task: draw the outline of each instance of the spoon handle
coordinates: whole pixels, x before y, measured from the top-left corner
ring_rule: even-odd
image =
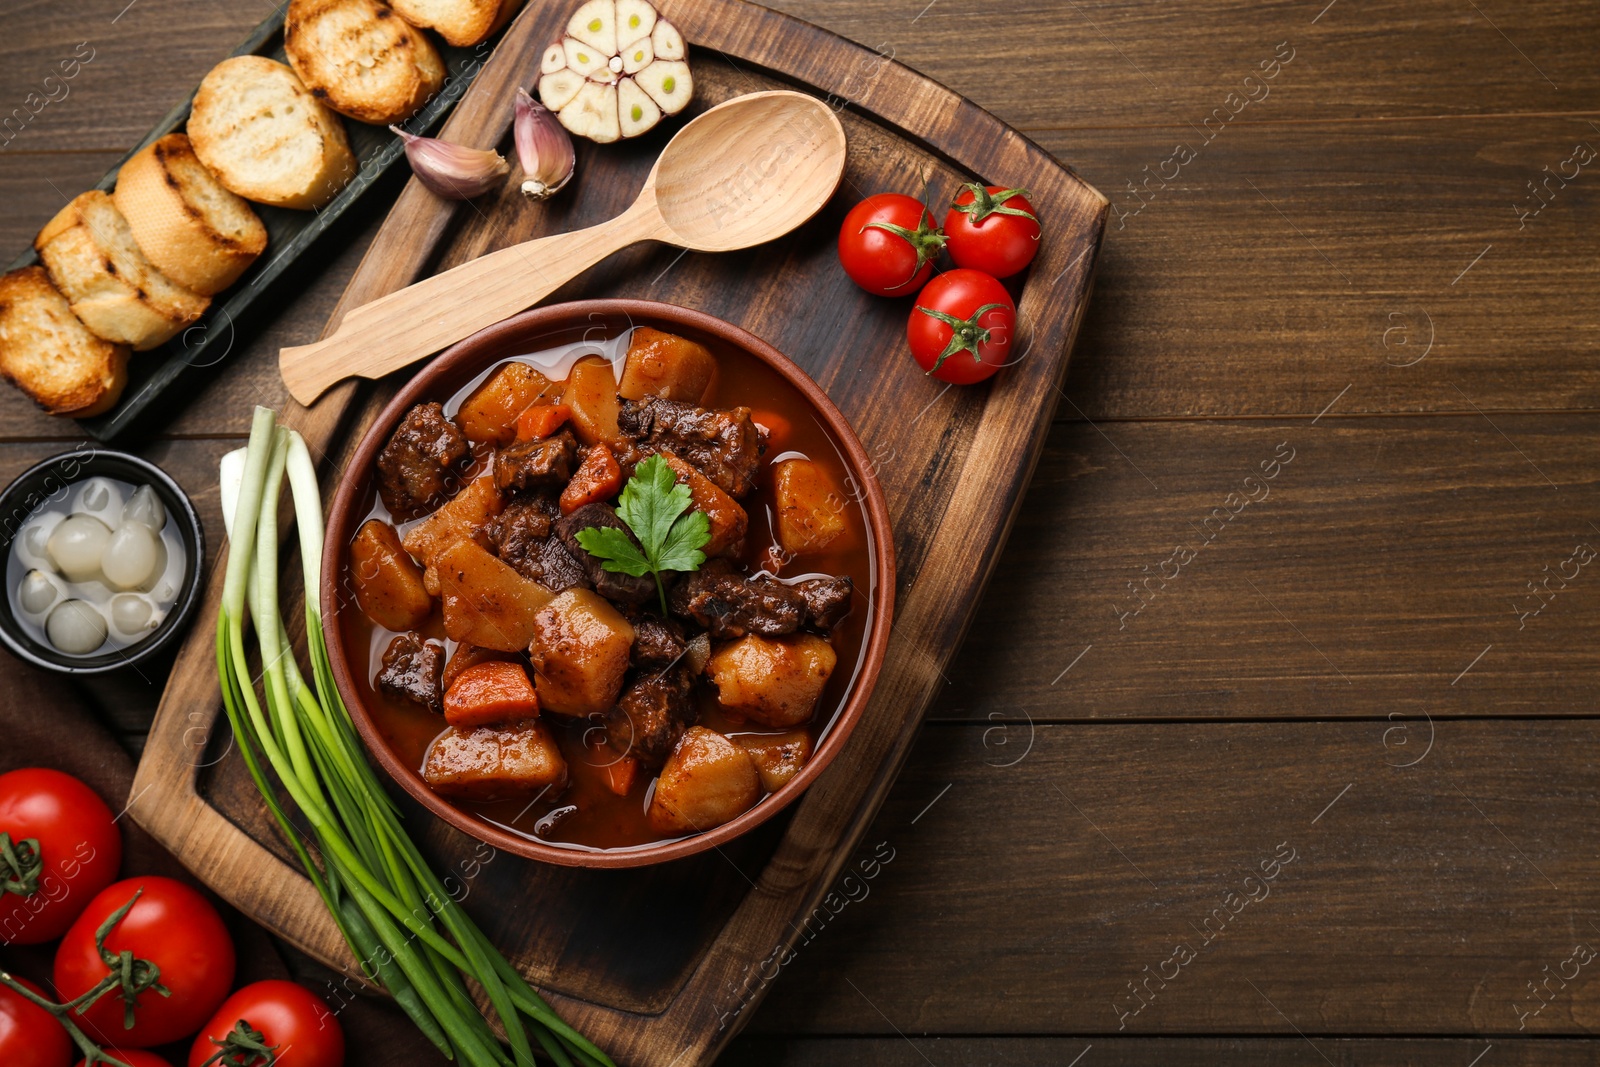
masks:
[[[348,377],[378,378],[412,363],[538,302],[568,281],[617,250],[654,235],[653,212],[636,206],[611,220],[589,228],[528,241],[487,254],[350,310],[330,337],[309,345],[282,348],[279,355],[280,373],[292,397],[307,407],[331,386]]]

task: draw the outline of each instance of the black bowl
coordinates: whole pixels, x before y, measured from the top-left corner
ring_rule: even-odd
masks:
[[[0,638],[13,654],[33,665],[61,673],[81,675],[101,674],[135,665],[163,651],[183,632],[199,604],[203,576],[204,538],[200,520],[189,498],[172,478],[156,466],[133,454],[87,445],[45,460],[26,470],[0,493],[0,575],[10,554],[12,542],[29,517],[43,505],[63,499],[74,484],[94,476],[110,477],[136,485],[149,484],[160,498],[182,541],[187,556],[182,588],[163,622],[151,635],[136,645],[95,656],[67,656],[28,635],[15,617],[9,594],[0,596]]]

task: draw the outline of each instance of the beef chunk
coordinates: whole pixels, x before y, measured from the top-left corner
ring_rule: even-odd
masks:
[[[623,603],[642,604],[657,596],[655,581],[649,575],[637,577],[604,569],[602,560],[586,552],[576,538],[578,532],[591,527],[609,527],[624,530],[631,540],[635,538],[611,506],[603,503],[591,503],[556,521],[555,532],[565,549],[582,567],[594,589],[607,599]]]
[[[582,566],[572,558],[552,532],[559,512],[553,500],[543,496],[519,498],[506,507],[488,528],[496,555],[524,576],[555,593],[575,587],[590,588],[590,583]]]
[[[823,577],[798,582],[793,587],[805,600],[808,624],[824,631],[830,630],[850,612],[853,587],[850,577]]]
[[[692,682],[686,669],[675,668],[642,675],[624,690],[617,703],[605,716],[605,726],[609,745],[616,751],[638,758],[644,766],[654,768],[663,763],[687,728],[698,721],[698,711],[691,698]]]
[[[713,559],[678,583],[669,595],[669,606],[673,612],[706,628],[715,640],[735,639],[752,633],[764,636],[777,636],[794,632],[806,619],[806,600],[795,589],[767,576],[748,577],[740,573],[732,562],[724,559]]]
[[[510,549],[515,555],[517,546],[550,536],[554,522],[560,515],[558,507],[553,497],[542,495],[519,495],[508,501],[498,516],[487,527],[490,540],[497,549]],[[502,550],[501,558],[507,558]]]
[[[658,671],[667,669],[677,663],[684,657],[687,647],[682,628],[675,620],[662,620],[649,615],[633,620],[635,638],[630,657],[632,665],[640,669]]]
[[[751,418],[749,408],[739,407],[726,411],[713,410],[656,396],[648,396],[639,401],[623,400],[617,423],[623,433],[644,450],[667,450],[691,463],[720,488],[737,499],[752,490],[765,442]]]
[[[469,456],[469,445],[455,425],[445,417],[440,403],[431,402],[417,405],[410,409],[378,456],[379,491],[385,505],[396,518],[403,520],[416,517],[433,510],[445,502],[455,481],[456,468]]]
[[[502,489],[525,489],[541,487],[561,487],[571,478],[577,464],[578,444],[571,431],[563,430],[552,437],[515,443],[497,451],[495,463],[496,484]]]
[[[413,631],[396,636],[383,654],[376,685],[381,692],[420,704],[432,711],[442,714],[441,679],[445,662],[445,647],[437,641],[428,641]]]

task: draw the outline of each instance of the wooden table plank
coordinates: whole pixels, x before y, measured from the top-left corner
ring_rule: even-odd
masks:
[[[1441,723],[1433,750],[1409,768],[1422,737],[1402,749],[1383,722],[1043,726],[1028,740],[1023,730],[931,725],[845,878],[813,919],[792,960],[756,964],[773,987],[751,1029],[760,1033],[1109,1034],[1287,1034],[1516,1034],[1522,1012],[1525,1037],[1588,1033],[1600,1026],[1600,957],[1571,963],[1575,945],[1600,948],[1600,912],[1590,890],[1600,872],[1600,736],[1587,725],[1554,721]],[[1527,985],[1554,973],[1542,1009]],[[1150,981],[1143,1009],[1128,985]]]
[[[1561,117],[1245,126],[1216,133],[1210,143],[1189,126],[1042,134],[1043,145],[1071,163],[1113,202],[1096,291],[1070,371],[1063,414],[1107,418],[1316,413],[1346,384],[1354,385],[1340,412],[1600,409],[1600,338],[1591,304],[1573,297],[1600,287],[1593,237],[1600,215],[1594,175],[1578,169],[1574,149],[1600,166],[1600,134],[1588,119]],[[1527,186],[1563,166],[1576,180],[1551,179],[1544,207]]]
[[[992,715],[1060,719],[1253,717],[1591,715],[1600,674],[1600,586],[1588,557],[1600,549],[1600,514],[1591,495],[1600,475],[1597,415],[1515,415],[1344,419],[1331,414],[1321,419],[1057,424],[936,715],[982,720]]]
[[[1365,1067],[1375,1064],[1411,1067],[1475,1067],[1474,1058],[1492,1046],[1492,1054],[1477,1062],[1484,1067],[1585,1067],[1594,1062],[1590,1046],[1574,1041],[1511,1039],[1370,1039],[1281,1037],[1214,1038],[1038,1037],[951,1037],[914,1034],[831,1038],[754,1035],[739,1038],[719,1062],[720,1067],[831,1067],[838,1064],[870,1064],[874,1067],[925,1067],[929,1064],[982,1064],[1029,1067],[1211,1067],[1222,1062],[1234,1067]]]
[[[1474,7],[1445,0],[1330,5],[1323,0],[1241,5],[1214,0],[1175,5],[1146,0],[1092,6],[1036,0],[1007,5],[1001,21],[983,0],[872,0],[844,4],[825,0],[780,0],[770,5],[893,55],[1025,130],[1144,126],[1156,121],[1201,121],[1232,92],[1261,94],[1256,82],[1245,84],[1286,40],[1295,57],[1264,100],[1240,113],[1246,121],[1316,121],[1359,116],[1402,117],[1594,110],[1600,77],[1591,56],[1600,10],[1582,0],[1551,0],[1523,7],[1500,0]],[[221,4],[181,0],[78,0],[69,6],[35,1],[12,6],[14,24],[28,27],[0,44],[0,101],[13,108],[85,40],[95,56],[69,85],[67,97],[44,108],[16,144],[34,150],[120,147],[134,141],[272,8],[271,3]]]

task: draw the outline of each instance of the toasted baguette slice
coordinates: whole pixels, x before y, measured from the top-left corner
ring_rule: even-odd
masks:
[[[522,6],[524,0],[392,0],[393,9],[410,23],[434,29],[452,45],[469,46],[477,44],[505,25]]]
[[[108,193],[93,189],[76,197],[41,230],[34,244],[54,284],[71,303],[73,313],[97,336],[143,351],[163,343],[200,317],[211,301],[167,279],[142,253],[127,223]]]
[[[223,60],[206,75],[195,97],[187,129],[195,154],[226,188],[247,199],[282,207],[311,210],[329,202],[357,170],[340,118],[322,104],[287,65],[261,56],[245,55]]]
[[[336,111],[360,121],[388,125],[406,120],[440,89],[446,72],[442,58],[425,34],[396,16],[391,8],[377,0],[291,0],[285,22],[285,49],[291,66],[311,91]]]
[[[51,414],[85,417],[102,413],[117,402],[124,387],[129,349],[94,336],[71,312],[67,299],[57,290],[42,267],[30,266],[0,276],[0,374]]]
[[[267,246],[267,230],[245,201],[221,185],[196,157],[188,138],[180,132],[166,135],[131,157],[120,169],[113,198],[144,255],[167,277],[200,295],[212,295],[231,285]]]

